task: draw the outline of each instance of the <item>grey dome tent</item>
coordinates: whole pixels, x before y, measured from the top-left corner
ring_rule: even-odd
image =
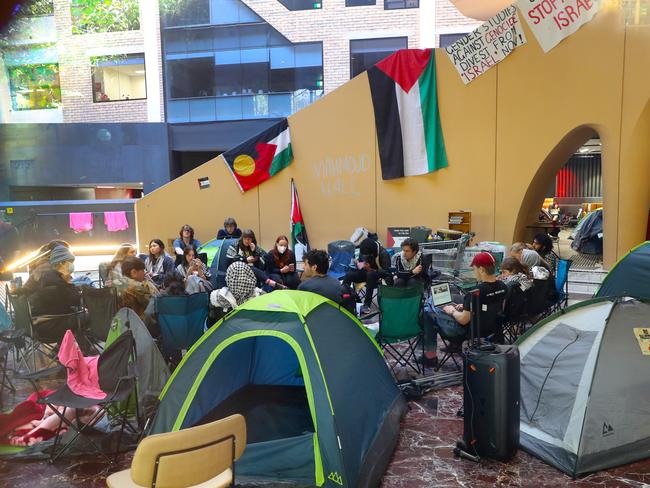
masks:
[[[629,296],[637,298],[650,300],[650,240],[640,244],[634,248],[624,256],[614,265],[605,278],[595,296],[597,297],[612,296]]]
[[[647,386],[650,375],[650,304],[629,298],[602,298],[579,303],[542,321],[517,341],[521,357],[520,447],[574,477],[583,474],[621,465],[650,456],[650,391]]]
[[[180,430],[240,412],[247,421],[247,448],[236,465],[237,475],[274,482],[289,481],[302,485],[336,487],[369,487],[378,485],[389,461],[398,438],[400,420],[406,409],[406,404],[385,362],[380,349],[356,318],[322,296],[308,292],[286,290],[266,294],[246,302],[208,330],[190,350],[173,374],[162,393],[159,408],[152,424],[151,434]]]

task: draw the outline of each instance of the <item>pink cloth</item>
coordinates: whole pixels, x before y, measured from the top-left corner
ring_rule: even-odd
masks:
[[[90,212],[83,212],[79,213],[70,213],[69,218],[69,227],[76,232],[82,232],[89,231],[93,229],[93,214]]]
[[[62,365],[66,367],[67,371],[67,384],[71,391],[80,396],[93,399],[104,399],[106,395],[99,386],[98,369],[98,360],[99,356],[84,357],[71,330],[68,329],[65,334],[59,350],[58,357]]]
[[[104,222],[109,232],[114,232],[126,230],[130,227],[129,226],[125,211],[117,211],[115,212],[104,212]]]

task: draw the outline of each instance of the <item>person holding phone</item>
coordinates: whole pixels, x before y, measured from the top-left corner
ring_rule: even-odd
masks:
[[[184,248],[183,262],[176,267],[176,274],[184,281],[186,293],[190,294],[205,291],[212,291],[212,286],[210,282],[211,273],[202,261],[196,257],[196,251],[194,247],[189,245]]]
[[[274,248],[268,253],[264,259],[266,273],[271,280],[284,284],[288,289],[296,289],[300,283],[300,279],[296,270],[296,259],[295,254],[288,246],[288,238],[283,235],[276,237]]]

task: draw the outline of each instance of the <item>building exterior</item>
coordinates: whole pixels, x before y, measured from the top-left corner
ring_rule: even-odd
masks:
[[[0,76],[0,123],[49,123],[164,122],[158,3],[150,0],[122,0],[123,10],[115,18],[127,18],[124,22],[97,15],[86,16],[80,8],[84,2],[77,0],[36,0],[30,8],[19,16],[6,35],[6,44],[2,49]]]

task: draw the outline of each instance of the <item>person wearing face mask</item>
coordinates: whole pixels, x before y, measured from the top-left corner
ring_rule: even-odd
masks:
[[[265,270],[269,278],[274,281],[283,284],[290,289],[296,289],[301,281],[296,271],[296,262],[295,253],[288,248],[288,238],[283,235],[276,238],[274,248],[264,257]]]
[[[266,253],[258,244],[254,233],[252,229],[245,229],[240,239],[236,244],[229,246],[226,254],[228,267],[235,262],[240,261],[246,263],[251,269],[257,278],[259,287],[266,285],[270,289],[285,289],[286,286],[268,277],[265,271],[265,260]]]
[[[62,245],[56,245],[49,254],[49,261],[51,269],[43,272],[35,290],[28,296],[31,312],[33,317],[48,315],[61,315],[75,312],[81,305],[81,296],[79,288],[71,284],[75,257],[68,248]]]

